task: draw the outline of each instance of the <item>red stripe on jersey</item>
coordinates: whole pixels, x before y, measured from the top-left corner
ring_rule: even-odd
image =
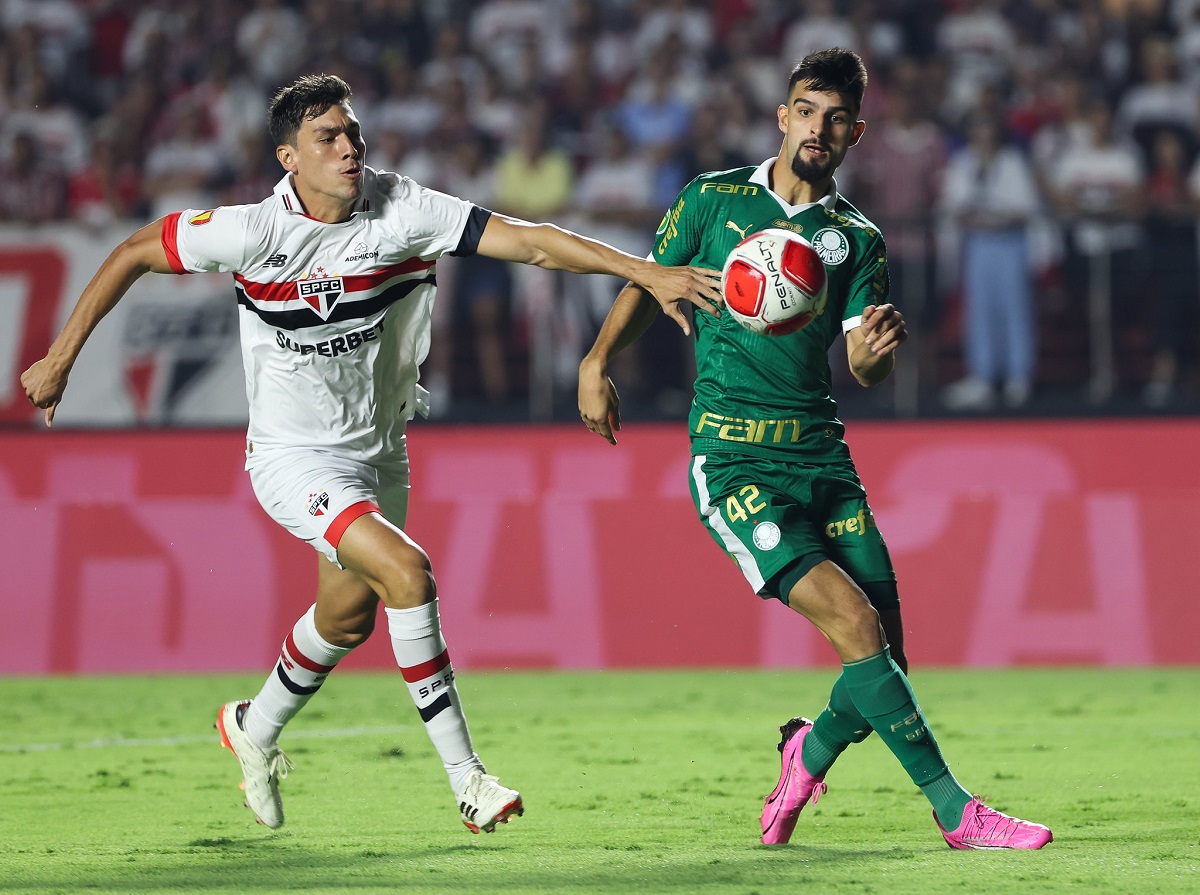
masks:
[[[178,252],[177,242],[178,224],[182,212],[175,212],[164,216],[161,238],[161,242],[165,251],[169,265],[174,273],[185,274],[189,272],[183,265]]]
[[[426,261],[420,258],[412,258],[398,264],[389,266],[368,274],[346,275],[342,277],[343,287],[346,293],[361,292],[369,290],[396,276],[427,270],[434,266],[435,261]],[[235,274],[235,279],[242,287],[250,299],[259,302],[279,302],[297,299],[298,293],[296,287],[297,281],[285,281],[260,283],[249,280],[240,274]]]
[[[297,664],[311,672],[318,674],[328,674],[335,666],[320,665],[300,652],[294,641],[293,633],[289,632],[285,640],[284,648],[287,656]]]
[[[380,512],[378,505],[371,501],[363,500],[351,505],[339,513],[330,524],[325,533],[325,540],[336,549],[344,533],[351,523],[362,516],[372,512]]]
[[[413,666],[400,668],[404,680],[409,683],[421,681],[435,674],[450,665],[448,649],[444,649],[440,655],[426,662]]]

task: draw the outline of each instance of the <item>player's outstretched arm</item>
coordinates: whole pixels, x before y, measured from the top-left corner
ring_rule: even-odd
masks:
[[[889,303],[868,307],[864,313],[860,325],[846,334],[849,363],[852,374],[861,385],[869,387],[879,384],[890,376],[895,366],[895,351],[907,338],[906,324],[900,311]]]
[[[629,283],[622,289],[609,312],[591,349],[581,362],[579,370],[578,401],[581,419],[589,430],[603,437],[612,444],[616,444],[615,433],[620,430],[619,395],[608,374],[608,366],[613,357],[643,334],[657,316],[659,308],[648,292],[636,284]]]
[[[162,242],[163,221],[159,220],[140,229],[116,247],[100,267],[78,300],[62,331],[54,341],[45,357],[31,365],[19,378],[29,401],[45,411],[45,423],[50,428],[57,407],[62,398],[70,372],[84,344],[101,319],[108,313],[141,275],[149,271],[164,273],[172,272]]]
[[[606,274],[626,279],[646,289],[668,315],[688,334],[691,328],[679,305],[685,300],[706,312],[716,315],[721,301],[720,272],[699,267],[667,267],[618,250],[607,244],[546,223],[533,223],[499,214],[492,214],[480,239],[478,252],[490,257],[582,274]]]

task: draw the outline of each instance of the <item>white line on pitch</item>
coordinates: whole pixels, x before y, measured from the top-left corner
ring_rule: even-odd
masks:
[[[219,738],[214,735],[202,737],[134,738],[115,738],[66,743],[18,744],[0,744],[0,753],[41,752],[74,749],[99,749],[110,748],[187,745],[219,742]],[[408,732],[414,728],[404,725],[383,727],[355,727],[325,730],[306,730],[288,731],[287,740],[334,738],[343,738]]]

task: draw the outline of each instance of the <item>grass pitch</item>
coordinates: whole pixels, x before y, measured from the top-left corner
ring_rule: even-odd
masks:
[[[1200,890],[1200,669],[1150,670],[915,671],[914,685],[957,778],[998,808],[1051,825],[1057,839],[1040,852],[957,852],[945,847],[921,795],[876,737],[846,752],[828,777],[829,793],[804,812],[790,846],[768,848],[758,843],[758,812],[778,773],[777,726],[794,713],[811,715],[822,707],[834,672],[686,671],[660,673],[463,673],[459,679],[477,747],[492,769],[525,794],[527,814],[490,835],[471,836],[461,825],[443,773],[397,675],[339,672],[288,729],[282,743],[298,766],[283,786],[287,826],[276,832],[257,825],[239,797],[237,764],[210,727],[220,702],[255,692],[260,676],[0,679],[0,891],[30,893],[737,893],[1087,893],[1194,893]]]

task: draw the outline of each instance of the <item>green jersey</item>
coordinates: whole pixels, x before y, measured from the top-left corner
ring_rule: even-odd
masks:
[[[693,453],[734,452],[823,464],[849,458],[831,389],[830,348],[843,332],[843,323],[856,321],[868,306],[886,302],[889,285],[884,242],[876,227],[836,192],[817,203],[791,207],[767,186],[772,159],[762,165],[700,175],[684,188],[660,225],[653,250],[654,259],[665,265],[693,265],[721,270],[730,250],[745,237],[764,228],[782,228],[802,234],[817,250],[826,266],[828,299],[824,313],[802,330],[785,336],[763,336],[743,328],[727,312],[717,317],[701,312],[693,315],[698,376],[688,422]]]

